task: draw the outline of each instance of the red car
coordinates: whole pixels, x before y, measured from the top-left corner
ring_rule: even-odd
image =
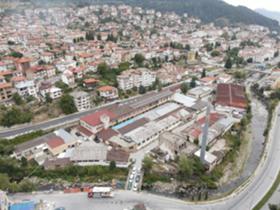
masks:
[[[93,198],[93,192],[88,192],[88,198]]]

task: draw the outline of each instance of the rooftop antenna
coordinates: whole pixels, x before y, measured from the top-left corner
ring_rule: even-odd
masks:
[[[207,143],[208,135],[209,122],[210,114],[211,105],[210,101],[208,101],[207,106],[206,115],[205,124],[203,128],[203,133],[201,145],[200,157],[200,161],[203,163],[205,163],[205,156]]]

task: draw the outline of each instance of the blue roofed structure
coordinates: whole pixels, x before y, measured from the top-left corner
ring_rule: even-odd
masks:
[[[27,200],[26,201],[22,201],[17,203],[14,203],[10,205],[9,210],[35,210],[35,203],[33,201]]]

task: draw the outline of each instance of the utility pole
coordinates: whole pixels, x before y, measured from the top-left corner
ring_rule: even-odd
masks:
[[[208,101],[206,113],[205,122],[203,129],[203,133],[201,145],[200,158],[200,160],[204,165],[205,161],[205,156],[207,143],[208,135],[209,122],[210,114],[211,105],[210,101]]]

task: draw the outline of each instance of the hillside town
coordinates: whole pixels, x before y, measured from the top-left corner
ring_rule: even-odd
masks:
[[[87,192],[89,198],[111,194],[111,188],[138,192],[142,190],[171,195],[194,201],[206,200],[221,186],[231,180],[242,167],[237,160],[246,161],[246,149],[242,153],[242,147],[246,147],[246,138],[251,135],[252,101],[256,98],[266,104],[265,98],[273,97],[279,99],[280,78],[279,37],[277,33],[263,26],[255,25],[217,26],[213,23],[203,24],[200,19],[185,14],[181,16],[171,12],[164,13],[151,9],[147,10],[122,4],[122,5],[99,5],[39,8],[26,8],[15,12],[0,11],[0,128],[13,130],[31,125],[39,126],[44,122],[61,119],[61,123],[51,125],[45,128],[10,136],[6,141],[14,142],[10,147],[0,144],[0,155],[17,162],[29,170],[23,180],[43,189],[60,190],[66,193]],[[18,188],[12,188],[12,182],[19,182],[23,181],[9,178],[8,183],[0,194],[0,210],[17,209],[22,205],[29,209],[54,209],[55,204],[42,201],[19,201],[5,194],[26,191]],[[84,169],[98,174],[97,178],[81,178],[78,171]],[[52,180],[63,179],[63,172],[67,175],[64,184]],[[135,204],[134,209],[146,209],[143,204]],[[106,171],[109,175],[106,179],[98,169]],[[116,177],[110,179],[115,170]],[[5,174],[0,167],[0,182],[1,174]],[[20,136],[32,136],[35,131],[34,138]],[[237,170],[229,168],[237,166]],[[47,177],[44,181],[43,172]]]

